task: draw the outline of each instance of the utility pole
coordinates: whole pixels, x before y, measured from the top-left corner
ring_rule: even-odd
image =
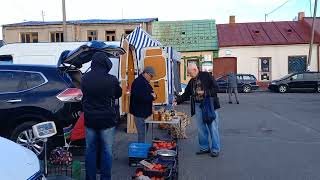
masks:
[[[67,42],[67,30],[66,17],[66,13],[65,0],[62,0],[62,6],[63,20],[63,38],[64,42]]]
[[[41,14],[43,23],[44,21],[44,19],[45,13],[42,9]]]
[[[315,0],[315,3],[313,16],[312,27],[311,34],[311,38],[309,46],[308,62],[308,70],[310,70],[311,60],[312,52],[312,48],[314,40],[315,23],[316,15],[317,8],[317,4],[318,0]]]

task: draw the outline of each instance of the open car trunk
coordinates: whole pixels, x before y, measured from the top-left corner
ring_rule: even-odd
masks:
[[[110,72],[112,75],[119,76],[119,56],[125,54],[125,50],[114,43],[107,44],[103,42],[99,41],[91,41],[73,50],[67,50],[61,53],[59,60],[57,65],[61,71],[68,74],[72,81],[75,87],[80,88],[81,86],[81,78],[84,73],[90,70],[90,62],[95,52],[105,52],[112,62],[113,66]],[[82,68],[83,72],[80,71]]]

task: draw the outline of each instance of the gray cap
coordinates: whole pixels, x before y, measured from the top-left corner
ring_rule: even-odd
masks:
[[[150,74],[150,76],[151,74],[154,78],[156,75],[154,68],[150,66],[146,66],[148,67],[145,67],[143,72],[146,73]]]

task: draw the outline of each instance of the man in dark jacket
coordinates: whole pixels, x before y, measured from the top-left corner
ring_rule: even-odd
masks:
[[[139,75],[139,77],[134,80],[131,87],[130,106],[130,112],[134,117],[134,118],[138,133],[138,142],[145,142],[145,122],[144,122],[146,118],[152,115],[152,106],[153,100],[157,99],[156,98],[156,94],[154,92],[152,87],[149,82],[155,76],[155,72],[153,68],[151,67],[146,67],[143,72],[143,73]]]
[[[92,56],[91,70],[82,77],[81,88],[83,95],[82,101],[85,121],[86,133],[86,158],[85,162],[86,170],[86,180],[96,180],[96,163],[97,143],[100,144],[101,160],[101,179],[107,180],[111,179],[112,157],[112,146],[114,138],[116,122],[117,121],[115,99],[121,98],[122,91],[117,78],[109,73],[112,67],[112,63],[105,52],[97,52]]]
[[[179,104],[185,101],[191,100],[191,116],[193,116],[193,120],[196,121],[198,128],[198,135],[199,147],[200,145],[199,151],[195,153],[198,155],[209,153],[213,157],[218,157],[220,150],[219,123],[219,119],[218,114],[216,110],[220,108],[219,100],[217,96],[218,87],[216,82],[210,73],[206,72],[199,72],[199,71],[196,65],[193,64],[188,66],[188,74],[193,78],[189,82],[183,94],[177,98],[176,103]],[[216,119],[210,124],[204,123],[202,116],[202,111],[200,105],[204,99],[204,98],[208,96],[213,97],[214,102],[213,102],[216,115]],[[211,138],[211,147],[209,144],[209,134]]]

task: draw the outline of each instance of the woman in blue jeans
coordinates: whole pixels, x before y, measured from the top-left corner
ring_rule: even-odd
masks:
[[[195,152],[198,155],[210,153],[211,157],[218,157],[221,149],[220,145],[219,126],[219,117],[217,111],[220,107],[219,100],[217,95],[218,87],[216,82],[213,76],[207,72],[199,72],[199,71],[196,65],[193,64],[188,66],[188,73],[192,78],[188,83],[184,93],[181,96],[177,97],[176,103],[179,104],[185,101],[191,100],[191,116],[193,116],[193,120],[196,121],[198,130],[199,151]],[[200,107],[200,103],[203,102],[204,98],[209,96],[212,97],[215,111],[216,115],[216,119],[210,124],[204,123],[202,116],[202,111]],[[209,135],[211,139],[211,146],[209,143]]]

